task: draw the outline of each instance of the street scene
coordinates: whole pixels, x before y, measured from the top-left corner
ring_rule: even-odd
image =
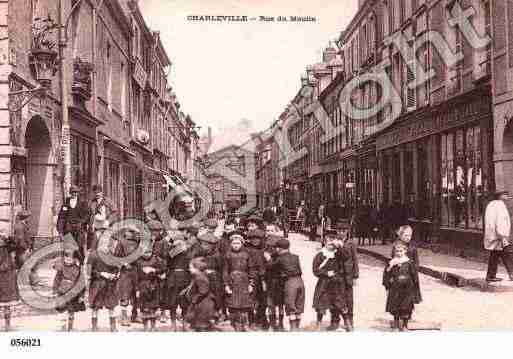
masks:
[[[415,332],[513,330],[513,226],[513,2],[494,0],[355,0],[340,2],[321,0],[323,6],[302,5],[300,14],[280,14],[289,4],[274,5],[249,3],[212,5],[213,13],[197,1],[185,2],[118,0],[16,0],[0,5],[1,52],[0,73],[0,332]]]

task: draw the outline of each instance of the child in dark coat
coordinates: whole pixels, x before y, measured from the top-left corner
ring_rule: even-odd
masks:
[[[414,304],[416,304],[416,298],[419,279],[417,269],[413,262],[407,255],[407,247],[404,243],[398,242],[394,245],[394,256],[390,261],[383,274],[383,284],[387,291],[386,311],[394,316],[394,327],[402,331],[407,330],[408,326],[408,322],[414,309]]]
[[[264,250],[265,232],[259,229],[255,229],[248,232],[247,237],[246,249],[253,260],[255,272],[255,289],[252,294],[254,306],[248,313],[249,319],[249,324],[252,329],[256,329],[256,325],[260,325],[261,328],[265,330],[268,329],[268,324],[266,316],[267,301],[266,264],[266,260],[264,256]]]
[[[333,331],[338,329],[340,320],[340,315],[347,315],[348,311],[348,304],[346,300],[346,289],[344,266],[344,259],[341,252],[338,247],[342,245],[336,236],[336,232],[327,232],[325,238],[325,247],[314,257],[313,264],[313,273],[318,279],[315,289],[313,303],[313,307],[316,311],[317,315],[317,327],[320,331],[323,316],[328,309],[331,315],[331,323],[327,330]]]
[[[297,255],[290,253],[290,242],[286,239],[281,239],[277,244],[277,249],[278,255],[275,260],[276,269],[283,281],[283,285],[285,308],[285,312],[289,318],[290,328],[291,331],[299,330],[301,316],[304,312],[305,298],[305,290],[304,283],[302,279],[302,274],[299,257]]]
[[[245,327],[247,320],[247,314],[249,310],[253,308],[253,302],[251,295],[255,287],[255,274],[254,265],[251,257],[247,251],[243,249],[243,238],[241,234],[236,233],[231,235],[231,248],[225,257],[225,262],[223,266],[223,280],[225,285],[226,301],[226,305],[230,313],[231,321],[233,327],[235,331],[246,331]]]
[[[283,323],[284,317],[284,288],[283,281],[277,268],[275,259],[278,257],[277,244],[282,238],[275,235],[269,235],[266,245],[264,256],[266,260],[266,273],[267,295],[267,306],[269,310],[269,322],[274,331],[283,331],[284,327]]]
[[[190,306],[186,318],[191,325],[191,329],[198,332],[203,331],[213,331],[217,330],[214,324],[215,319],[217,318],[216,301],[216,296],[211,287],[209,279],[205,272],[207,265],[202,257],[191,259],[189,270],[192,276],[192,281],[187,296],[190,302]]]
[[[64,258],[53,266],[56,272],[53,284],[53,291],[56,296],[58,301],[63,303],[56,307],[57,312],[67,313],[67,325],[64,330],[73,331],[74,317],[76,312],[85,311],[85,305],[83,297],[85,285],[85,278],[81,276],[81,267],[80,263],[81,259],[78,251],[74,249],[64,247]],[[78,282],[82,279],[82,283]]]

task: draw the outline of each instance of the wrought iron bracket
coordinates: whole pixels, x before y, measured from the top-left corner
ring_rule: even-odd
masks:
[[[20,110],[28,104],[33,98],[37,96],[44,97],[46,94],[47,89],[41,86],[35,87],[37,88],[27,90],[13,91],[9,93],[9,99],[8,110],[12,112],[16,112]],[[16,102],[16,107],[12,107],[12,99],[21,99],[21,103]]]

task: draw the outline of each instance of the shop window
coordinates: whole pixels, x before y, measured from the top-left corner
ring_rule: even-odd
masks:
[[[442,190],[441,199],[442,203],[441,222],[443,226],[476,229],[483,229],[482,217],[484,204],[483,187],[481,131],[479,127],[472,127],[464,129],[460,129],[453,133],[441,135],[441,170]]]

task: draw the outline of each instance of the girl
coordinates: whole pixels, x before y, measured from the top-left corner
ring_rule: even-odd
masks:
[[[416,245],[412,241],[413,232],[412,227],[408,225],[405,225],[398,228],[397,235],[398,239],[397,239],[396,243],[401,243],[405,245],[407,249],[406,255],[412,262],[415,265],[417,272],[419,268],[419,257]],[[420,287],[418,283],[415,289],[415,303],[417,304],[422,301],[422,297]],[[393,258],[393,252],[392,255]]]
[[[3,309],[5,324],[5,331],[9,331],[11,328],[11,306],[17,303],[19,299],[16,276],[16,265],[13,257],[16,250],[16,246],[14,242],[8,238],[6,232],[2,229],[0,229],[0,309]]]
[[[156,251],[156,243],[148,244],[148,248],[145,248],[141,258],[139,258],[136,265],[137,267],[138,287],[137,294],[138,303],[141,313],[143,319],[144,331],[148,331],[148,321],[151,325],[151,331],[156,331],[156,313],[161,305],[161,281],[160,276],[165,270],[166,266],[165,262]]]
[[[343,261],[341,257],[340,253],[337,249],[338,241],[335,233],[329,232],[325,236],[326,244],[314,258],[313,263],[313,273],[318,279],[315,289],[313,303],[313,307],[317,313],[317,327],[320,331],[322,319],[327,309],[331,315],[331,325],[326,329],[333,331],[338,329],[341,314],[347,314],[348,310],[345,293],[345,285]]]
[[[249,310],[253,308],[253,302],[251,298],[251,294],[254,289],[256,276],[252,259],[248,252],[243,249],[243,239],[242,235],[235,233],[230,236],[231,243],[231,247],[226,256],[223,271],[223,280],[225,285],[226,301],[226,305],[230,313],[231,321],[233,327],[235,331],[246,331],[247,314]]]
[[[64,296],[71,290],[79,285],[79,280],[85,280],[81,277],[80,254],[74,249],[65,247],[62,263],[57,263],[54,267],[56,274],[53,285],[53,292],[58,296]],[[70,298],[64,303],[56,308],[57,311],[61,313],[67,313],[67,327],[64,329],[68,331],[73,331],[74,317],[76,312],[85,311],[85,304],[83,298],[84,289],[80,291],[80,292]],[[86,288],[83,284],[82,288]]]
[[[117,284],[119,276],[120,266],[114,264],[116,254],[118,254],[120,249],[117,242],[114,237],[102,236],[99,241],[97,250],[93,251],[89,257],[88,261],[91,271],[89,290],[89,304],[92,310],[92,315],[91,319],[92,327],[92,331],[98,331],[98,311],[103,308],[109,309],[110,329],[112,332],[116,331],[116,319],[114,310],[118,304],[119,300]]]
[[[198,332],[203,331],[212,331],[216,329],[213,323],[217,316],[216,307],[216,297],[212,290],[208,277],[205,272],[207,265],[202,257],[191,259],[189,266],[189,271],[193,277],[190,289],[187,295],[191,305],[187,314],[187,318],[193,330]]]
[[[417,269],[414,263],[407,255],[407,247],[404,243],[398,242],[393,247],[394,256],[390,261],[383,274],[383,284],[387,290],[386,311],[394,316],[394,327],[402,331],[407,330],[408,321],[413,311],[416,300],[416,289],[419,281]]]

